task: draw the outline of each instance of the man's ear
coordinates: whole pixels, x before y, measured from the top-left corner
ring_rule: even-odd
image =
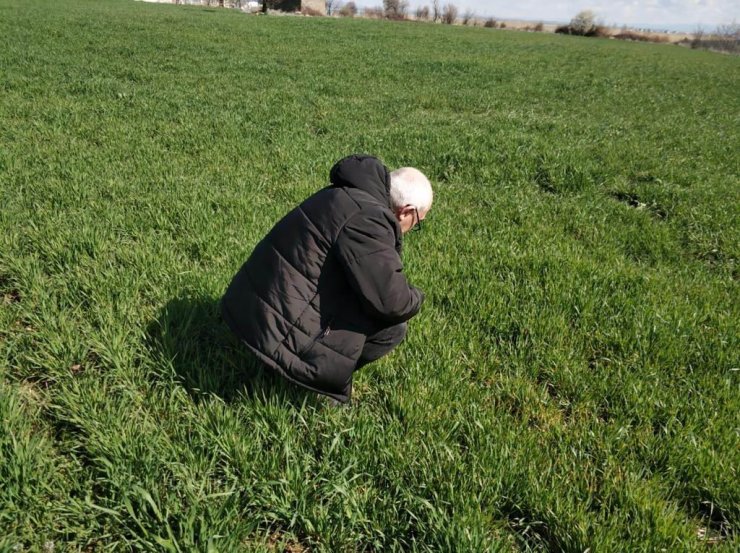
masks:
[[[399,218],[403,216],[403,215],[408,213],[408,209],[409,207],[407,204],[406,206],[394,208],[394,213],[398,219]]]

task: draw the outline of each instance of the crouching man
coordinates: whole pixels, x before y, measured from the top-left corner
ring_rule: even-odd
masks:
[[[221,302],[222,316],[236,336],[263,362],[291,382],[344,403],[350,401],[354,371],[390,352],[403,340],[409,319],[418,313],[424,298],[423,293],[409,284],[404,274],[400,256],[403,234],[420,225],[432,205],[433,193],[428,179],[415,168],[402,168],[391,173],[376,157],[353,155],[339,161],[330,171],[330,185],[315,193],[281,219],[257,246],[231,282]]]

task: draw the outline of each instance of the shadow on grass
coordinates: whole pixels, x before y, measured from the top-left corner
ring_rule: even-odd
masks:
[[[272,398],[280,402],[299,407],[307,403],[319,403],[316,395],[286,381],[256,359],[233,334],[221,317],[219,299],[205,297],[183,297],[170,300],[161,311],[157,319],[149,325],[148,332],[152,351],[161,358],[163,366],[171,365],[177,377],[196,401],[205,395],[216,395],[228,403],[246,397],[267,402]]]

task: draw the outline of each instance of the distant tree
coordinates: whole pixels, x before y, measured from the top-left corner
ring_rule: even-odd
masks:
[[[355,2],[351,1],[344,5],[343,5],[339,11],[339,15],[343,17],[354,17],[357,13],[357,7]]]
[[[699,48],[705,33],[703,28],[699,25],[694,32],[692,37],[691,44],[691,48]]]
[[[497,22],[495,18],[489,18],[484,22],[484,27],[489,28],[496,28],[497,26]]]
[[[580,12],[570,21],[569,26],[572,34],[583,35],[587,35],[591,33],[595,30],[597,24],[596,21],[596,16],[594,12],[590,10],[584,10]]]
[[[442,23],[451,25],[454,24],[457,19],[458,12],[458,8],[453,4],[449,3],[445,5],[442,14]]]
[[[544,29],[544,23],[542,22],[538,22],[533,28],[534,31],[538,32],[542,32]]]
[[[383,0],[384,13],[386,18],[391,19],[406,19],[408,8],[408,2],[405,0]]]
[[[464,13],[462,19],[463,25],[469,25],[475,18],[475,13],[468,9]]]
[[[740,26],[734,22],[731,24],[718,26],[712,33],[705,32],[700,26],[694,33],[690,44],[692,48],[701,48],[732,53],[740,53]]]
[[[428,6],[425,6],[421,7],[421,6],[417,8],[416,13],[416,19],[419,20],[428,20],[430,15],[430,11]]]
[[[325,3],[326,10],[326,14],[330,16],[340,9],[341,5],[340,0],[326,0]]]
[[[377,7],[368,7],[364,9],[364,13],[365,17],[370,18],[375,18],[380,19],[384,17],[384,8],[379,6]]]
[[[736,53],[740,52],[740,25],[734,21],[732,24],[719,25],[715,31],[715,35],[719,40],[718,48],[724,51]]]
[[[597,22],[594,12],[590,10],[585,10],[580,12],[572,19],[568,25],[563,25],[556,28],[555,32],[558,33],[594,37],[600,37],[609,36],[609,32],[607,28]]]
[[[440,0],[433,0],[432,8],[433,14],[433,21],[436,22],[440,20],[441,16]]]

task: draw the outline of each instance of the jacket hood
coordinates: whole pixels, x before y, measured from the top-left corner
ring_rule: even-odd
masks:
[[[390,207],[390,172],[376,157],[364,155],[351,155],[336,163],[330,172],[330,180],[333,186],[355,188],[365,191],[384,205]]]

